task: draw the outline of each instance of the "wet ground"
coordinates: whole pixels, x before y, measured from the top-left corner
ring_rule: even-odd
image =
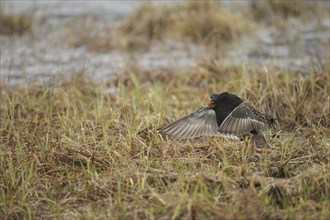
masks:
[[[97,16],[97,21],[99,26],[105,23],[111,27],[115,26],[137,7],[143,3],[139,1],[122,2],[118,1],[87,1],[83,2],[75,1],[53,1],[49,2],[35,1],[26,2],[16,1],[2,2],[4,12],[15,14],[20,13],[30,15],[36,22],[33,33],[17,37],[1,36],[0,42],[1,50],[1,81],[7,84],[16,85],[24,85],[32,82],[47,83],[69,74],[84,73],[94,80],[99,81],[106,80],[117,74],[121,74],[126,66],[134,64],[143,69],[152,69],[159,68],[185,70],[192,68],[202,59],[208,59],[213,56],[202,46],[184,44],[171,41],[154,43],[149,49],[133,52],[115,50],[105,53],[92,52],[83,47],[75,48],[67,44],[65,35],[72,24],[72,19],[78,19]],[[254,34],[244,37],[238,42],[232,44],[228,52],[220,61],[225,65],[242,64],[274,65],[300,72],[307,72],[315,68],[319,68],[324,63],[329,61],[330,24],[329,17],[321,20],[302,21],[297,19],[291,19],[286,28],[281,30],[270,27],[258,28]]]

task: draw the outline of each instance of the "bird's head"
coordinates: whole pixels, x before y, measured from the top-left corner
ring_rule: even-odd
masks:
[[[210,96],[210,100],[208,104],[208,107],[213,109],[215,107],[220,105],[231,106],[230,108],[234,108],[244,101],[237,96],[228,92],[223,92],[219,94],[213,94]]]
[[[218,94],[212,94],[210,97],[210,102],[209,100],[208,107],[210,108],[214,108],[217,104],[219,101],[219,99],[220,95]]]

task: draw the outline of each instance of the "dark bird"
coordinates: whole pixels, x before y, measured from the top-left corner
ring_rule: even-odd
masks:
[[[171,139],[184,139],[205,136],[223,135],[232,139],[237,139],[241,140],[248,136],[252,139],[250,140],[255,143],[257,147],[269,147],[269,145],[265,138],[265,134],[269,127],[276,123],[274,118],[262,113],[257,109],[237,96],[227,92],[211,95],[208,107],[203,107],[187,116],[176,121],[168,125],[158,129],[159,133],[164,137],[167,137]]]

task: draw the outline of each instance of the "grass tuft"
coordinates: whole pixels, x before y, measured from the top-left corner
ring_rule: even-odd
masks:
[[[261,1],[253,0],[250,6],[250,12],[252,13],[256,20],[260,21],[266,21],[270,23],[276,21],[283,19],[286,20],[292,17],[301,18],[311,18],[320,17],[322,14],[327,13],[323,8],[322,4],[325,4],[321,1],[283,1],[271,0]]]
[[[196,43],[201,43],[212,46],[217,46],[231,42],[251,30],[252,22],[242,18],[240,15],[222,6],[217,1],[200,2],[190,1],[186,3],[178,5],[143,5],[131,14],[127,19],[123,21],[117,29],[117,32],[121,38],[121,45],[126,48],[131,49],[143,46],[149,45],[150,41],[163,39],[167,37],[183,40],[189,39]]]
[[[0,10],[0,34],[7,35],[18,35],[20,36],[26,33],[27,33],[31,32],[32,28],[32,22],[31,17],[25,15],[19,14],[14,14],[16,15],[10,14],[6,14]]]
[[[69,45],[75,48],[84,47],[88,50],[94,52],[99,52],[103,53],[108,52],[115,48],[114,43],[113,37],[111,32],[111,28],[105,24],[100,25],[99,18],[95,17],[89,17],[79,16],[72,19],[69,25],[71,26],[67,28],[66,41]]]

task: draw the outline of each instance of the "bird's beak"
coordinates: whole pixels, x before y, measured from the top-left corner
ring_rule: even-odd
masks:
[[[214,104],[213,100],[210,100],[208,104],[209,109],[210,108],[214,108],[215,106],[215,102]]]

